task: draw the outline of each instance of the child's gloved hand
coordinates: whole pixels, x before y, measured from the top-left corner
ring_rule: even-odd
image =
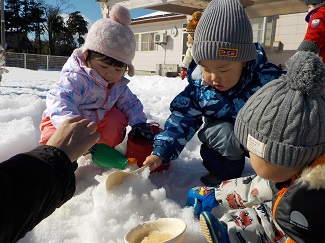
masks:
[[[141,136],[149,140],[152,140],[154,138],[155,134],[150,124],[146,123],[139,123],[132,126],[132,129],[129,134],[130,134],[131,138],[135,138],[139,136]]]
[[[180,74],[182,81],[187,75],[187,68],[182,67],[181,70],[181,76]]]
[[[203,211],[206,211],[211,212],[213,208],[218,206],[220,204],[216,201],[215,196],[215,188],[213,187],[199,186],[193,188],[189,190],[186,205],[187,207],[192,206],[194,209],[194,215],[198,218]]]

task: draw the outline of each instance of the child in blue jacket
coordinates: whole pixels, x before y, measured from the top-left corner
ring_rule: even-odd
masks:
[[[165,123],[165,130],[155,136],[153,153],[143,162],[153,170],[158,167],[161,163],[166,164],[177,158],[185,146],[192,138],[199,129],[198,137],[202,143],[200,152],[204,165],[209,173],[200,178],[205,185],[214,186],[218,184],[223,180],[240,177],[245,163],[245,154],[243,148],[234,134],[234,122],[237,114],[249,97],[269,81],[277,78],[283,74],[282,70],[268,61],[261,45],[253,43],[253,34],[251,25],[242,5],[238,0],[212,0],[205,10],[196,28],[193,49],[194,62],[202,67],[202,78],[194,79],[192,73],[196,65],[190,65],[187,78],[189,83],[185,89],[175,97],[170,106],[171,114]]]

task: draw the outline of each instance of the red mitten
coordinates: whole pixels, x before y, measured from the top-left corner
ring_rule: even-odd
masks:
[[[181,76],[180,74],[182,81],[187,75],[187,68],[182,67],[181,70]]]

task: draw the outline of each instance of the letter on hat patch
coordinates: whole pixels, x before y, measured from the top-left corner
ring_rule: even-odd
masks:
[[[222,48],[220,48],[219,51],[219,56],[234,57],[234,58],[237,57],[238,53],[238,49]]]

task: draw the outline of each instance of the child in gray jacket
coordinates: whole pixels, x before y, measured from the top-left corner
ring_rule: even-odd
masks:
[[[203,232],[209,242],[323,242],[325,223],[322,217],[325,213],[325,208],[319,200],[325,196],[325,96],[324,90],[325,84],[325,67],[320,57],[313,53],[300,51],[296,53],[287,63],[288,72],[277,80],[273,80],[258,91],[248,100],[237,116],[235,124],[235,134],[239,140],[249,152],[251,164],[257,175],[224,181],[215,191],[210,188],[199,188],[208,193],[198,193],[198,188],[190,190],[188,204],[194,206],[196,215],[199,215]],[[216,211],[223,206],[230,210],[218,219],[214,216]]]

